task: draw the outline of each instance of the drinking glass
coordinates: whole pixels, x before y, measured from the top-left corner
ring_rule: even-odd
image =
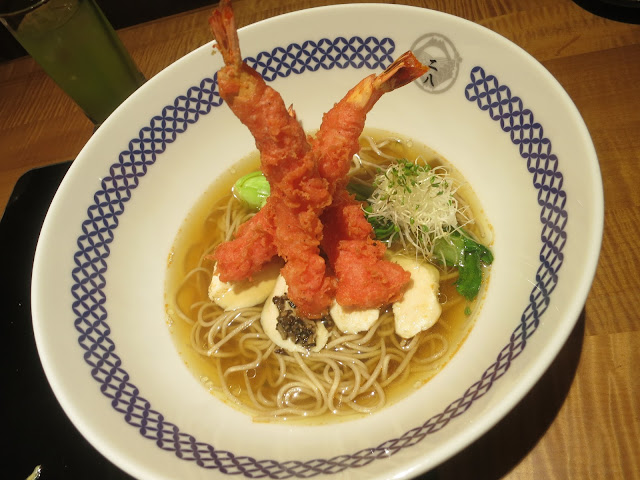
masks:
[[[93,0],[0,0],[0,20],[30,55],[44,70],[80,107],[94,124],[99,125],[110,115],[113,110],[141,85],[145,80],[105,16]]]

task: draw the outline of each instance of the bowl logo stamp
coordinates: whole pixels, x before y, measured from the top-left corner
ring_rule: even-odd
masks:
[[[417,39],[412,46],[411,49],[420,62],[430,66],[430,70],[416,82],[422,89],[430,93],[441,93],[447,91],[456,81],[459,71],[459,67],[462,60],[454,45],[449,38],[441,34],[435,33],[429,33]]]

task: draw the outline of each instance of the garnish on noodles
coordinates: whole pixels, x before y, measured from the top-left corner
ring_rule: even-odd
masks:
[[[258,154],[237,167],[239,174],[234,185],[222,185],[202,200],[175,243],[167,281],[167,313],[178,344],[187,362],[209,390],[260,420],[323,417],[371,413],[407,394],[430,379],[456,351],[471,327],[492,258],[489,248],[491,233],[470,188],[450,164],[423,145],[384,132],[364,131],[365,117],[382,95],[420,78],[428,69],[407,51],[381,73],[364,78],[324,115],[320,129],[311,136],[302,129],[293,111],[258,74],[242,62],[230,1],[223,0],[210,17],[210,25],[225,64],[217,76],[220,95],[255,138]]]

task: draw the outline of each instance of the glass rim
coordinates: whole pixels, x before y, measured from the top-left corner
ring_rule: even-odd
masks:
[[[0,17],[3,18],[11,17],[19,15],[23,15],[35,9],[50,1],[48,0],[37,0],[33,4],[24,7],[17,10],[9,11],[4,11],[4,2],[0,2]]]

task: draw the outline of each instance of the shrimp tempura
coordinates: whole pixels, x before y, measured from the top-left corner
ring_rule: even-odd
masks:
[[[271,194],[262,210],[239,230],[232,241],[221,244],[214,253],[221,281],[235,281],[250,277],[276,254],[286,260],[281,272],[287,282],[290,297],[300,314],[312,318],[318,318],[326,313],[337,291],[337,301],[344,305],[367,307],[379,306],[402,297],[402,290],[409,279],[409,274],[396,265],[384,260],[385,246],[372,240],[372,230],[365,218],[359,205],[350,198],[345,189],[350,159],[359,147],[358,140],[364,126],[366,115],[381,96],[420,77],[428,68],[419,63],[409,51],[380,74],[365,78],[325,115],[318,135],[311,146],[292,109],[287,109],[280,95],[268,86],[259,74],[242,62],[230,0],[223,0],[208,21],[226,64],[217,74],[220,94],[234,113],[252,132],[261,155],[261,168],[271,187]],[[336,282],[320,251],[321,241],[338,277]],[[377,287],[357,293],[374,279]],[[339,227],[345,222],[354,228]]]

